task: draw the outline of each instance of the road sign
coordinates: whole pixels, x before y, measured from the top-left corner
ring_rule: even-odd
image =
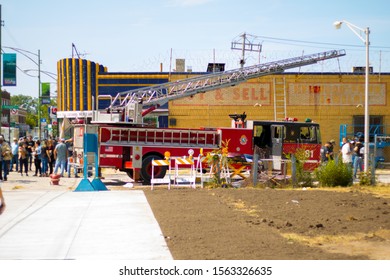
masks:
[[[57,111],[57,107],[53,106],[50,106],[49,108],[49,112],[50,118],[54,119],[55,117],[56,119]]]
[[[11,109],[10,113],[13,115],[17,114],[18,112],[18,110],[16,109]]]
[[[17,105],[4,105],[3,104],[2,109],[14,109],[18,110],[19,108],[19,106]]]

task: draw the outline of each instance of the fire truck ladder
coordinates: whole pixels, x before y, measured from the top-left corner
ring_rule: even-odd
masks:
[[[275,121],[285,119],[287,116],[286,89],[286,85],[285,78],[283,77],[276,77],[273,82],[274,92],[274,119]]]
[[[219,144],[219,139],[220,137],[217,131],[182,129],[166,129],[162,130],[157,128],[141,128],[115,127],[100,127],[100,137],[99,141],[101,145],[115,145],[130,146],[134,145],[143,146],[168,146],[191,147],[195,145],[198,146],[210,148],[217,148]]]
[[[121,114],[124,122],[141,123],[143,116],[171,100],[173,100],[229,86],[233,86],[250,79],[258,77],[282,72],[288,69],[314,64],[321,61],[346,55],[345,50],[333,50],[330,51],[318,53],[261,64],[228,71],[217,73],[203,75],[192,78],[179,81],[171,82],[149,87],[145,87],[119,93],[112,99],[111,105],[104,111],[109,114]],[[99,114],[94,115],[94,122],[99,122]],[[142,107],[150,107],[143,112]]]

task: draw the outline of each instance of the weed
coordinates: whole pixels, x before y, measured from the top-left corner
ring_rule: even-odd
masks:
[[[321,186],[331,187],[340,186],[348,186],[352,184],[353,178],[352,169],[350,165],[346,164],[339,160],[331,160],[323,164],[315,170],[315,174]]]

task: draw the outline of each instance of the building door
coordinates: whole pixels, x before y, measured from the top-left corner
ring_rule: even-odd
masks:
[[[272,148],[273,170],[281,170],[281,163],[283,148],[283,140],[285,136],[285,127],[282,125],[271,125]]]

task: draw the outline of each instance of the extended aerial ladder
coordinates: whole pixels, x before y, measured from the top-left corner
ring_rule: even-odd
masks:
[[[148,87],[144,87],[119,93],[115,97],[111,96],[99,96],[97,102],[99,105],[99,98],[110,98],[110,106],[103,111],[98,110],[94,112],[93,122],[119,123],[122,122],[128,123],[141,124],[143,116],[172,100],[178,99],[213,90],[230,86],[234,86],[250,79],[272,74],[280,73],[288,69],[314,64],[320,61],[340,57],[346,55],[345,50],[334,50],[324,52],[301,56],[242,68],[223,72],[201,75],[196,77],[173,82],[164,83],[159,85]],[[142,111],[146,106],[149,109]]]

